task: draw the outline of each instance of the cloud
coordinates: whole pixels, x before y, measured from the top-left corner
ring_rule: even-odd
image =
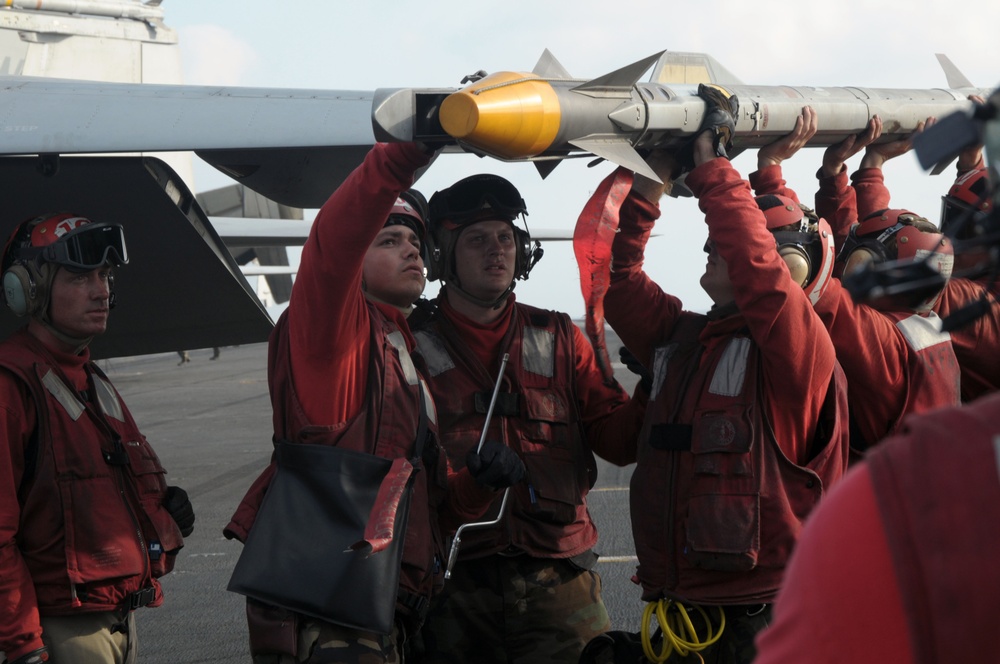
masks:
[[[256,65],[258,58],[253,48],[230,31],[217,25],[203,25],[189,25],[179,30],[181,42],[184,46],[182,50],[182,63],[185,83],[199,85],[241,85],[247,73]]]

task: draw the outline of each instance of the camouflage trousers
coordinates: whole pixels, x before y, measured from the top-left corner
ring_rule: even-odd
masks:
[[[610,628],[609,616],[601,598],[601,578],[596,572],[580,568],[569,560],[539,559],[523,555],[509,557],[494,555],[457,563],[441,594],[433,600],[419,639],[422,652],[414,660],[428,664],[459,662],[518,664],[564,662],[576,663],[585,644],[592,638]]]
[[[400,651],[402,639],[398,625],[389,636],[356,630],[300,616],[298,631],[298,655],[254,655],[253,664],[402,664],[403,660]]]

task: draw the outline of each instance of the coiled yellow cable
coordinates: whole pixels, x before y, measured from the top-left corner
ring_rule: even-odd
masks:
[[[714,633],[706,612],[701,606],[693,605],[695,609],[701,614],[707,627],[707,632],[704,642],[700,640],[686,608],[682,603],[667,599],[661,599],[654,602],[649,602],[645,608],[642,619],[641,634],[642,645],[645,656],[652,662],[660,664],[666,661],[675,650],[682,657],[694,652],[701,660],[700,652],[719,640],[725,627],[725,614],[721,606],[717,607],[720,615],[720,625],[718,631]],[[650,627],[654,615],[663,636],[663,643],[659,653],[654,651]]]

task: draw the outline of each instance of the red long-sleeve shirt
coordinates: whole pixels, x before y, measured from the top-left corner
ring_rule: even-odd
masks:
[[[961,370],[961,395],[963,401],[971,401],[989,392],[1000,389],[1000,322],[1000,304],[996,301],[1000,293],[1000,284],[990,283],[988,274],[977,278],[951,278],[934,307],[935,311],[942,319],[985,295],[990,303],[986,313],[968,325],[951,331],[952,344]],[[865,214],[887,208],[890,201],[890,194],[884,182],[882,169],[870,168],[860,170],[852,176],[853,186],[857,193],[858,213]]]
[[[726,261],[734,288],[738,313],[708,322],[700,338],[708,348],[728,341],[732,333],[745,326],[762,352],[763,391],[766,395],[767,418],[784,453],[794,463],[805,464],[809,457],[808,444],[814,440],[815,428],[832,378],[836,356],[830,338],[801,288],[790,279],[785,264],[777,253],[774,237],[766,229],[763,216],[747,185],[726,159],[715,159],[692,170],[685,183],[695,192],[717,250]],[[657,206],[633,192],[625,201],[614,247],[614,271],[605,304],[606,318],[630,350],[648,367],[654,346],[667,339],[683,308],[680,299],[666,293],[641,270],[645,246],[659,211]]]

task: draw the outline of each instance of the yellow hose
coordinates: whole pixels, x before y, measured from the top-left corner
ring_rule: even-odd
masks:
[[[722,607],[717,607],[720,615],[720,625],[718,631],[714,633],[706,612],[702,607],[696,605],[692,607],[700,613],[707,627],[707,633],[702,641],[696,631],[685,606],[679,602],[667,599],[661,599],[654,602],[649,602],[645,608],[642,620],[641,637],[644,654],[652,663],[661,664],[666,661],[675,650],[682,657],[694,652],[701,660],[700,652],[719,640],[725,627],[725,614]],[[650,627],[654,616],[663,635],[663,643],[659,653],[654,651]]]

